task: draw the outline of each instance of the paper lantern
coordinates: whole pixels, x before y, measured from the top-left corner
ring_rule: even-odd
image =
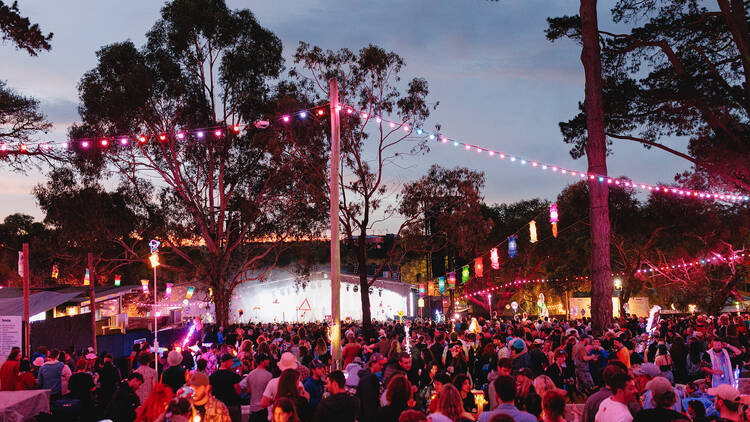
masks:
[[[54,264],[52,268],[51,277],[51,278],[56,279],[58,279],[59,275],[59,269],[57,264]]]
[[[115,275],[114,280],[114,286],[120,286],[121,284],[121,276],[119,275]]]
[[[84,280],[83,284],[86,286],[90,285],[90,276],[89,269],[86,269],[85,273]]]
[[[419,286],[419,294],[420,298],[424,297],[425,295],[425,287],[424,283],[420,283]]]
[[[497,248],[493,248],[490,252],[491,264],[492,269],[497,270],[498,270],[500,266],[498,249]]]
[[[483,277],[483,259],[484,258],[480,257],[475,259],[474,267],[475,271],[475,277],[479,278]]]
[[[469,267],[468,265],[467,265],[462,268],[462,283],[465,284],[469,281],[470,276]]]
[[[455,272],[450,272],[449,275],[448,280],[448,284],[450,289],[454,289],[456,284],[456,276]]]
[[[194,288],[193,286],[189,286],[186,293],[186,299],[191,299],[194,293]]]
[[[558,215],[558,211],[556,203],[553,203],[550,207],[550,223],[551,221],[553,237],[557,238],[558,235],[557,224],[559,221]]]
[[[424,306],[424,300],[423,298],[419,298],[418,301],[418,306],[419,308],[423,308]]]
[[[438,277],[438,285],[440,294],[444,294],[445,290],[445,278],[443,277]],[[450,278],[449,279],[450,281]]]
[[[508,254],[510,258],[515,258],[517,255],[517,235],[513,235],[508,238]]]
[[[172,291],[173,283],[166,283],[165,296],[165,300],[168,300],[171,296]]]
[[[141,281],[143,293],[147,295],[149,294],[149,280],[145,279],[142,279]]]
[[[529,223],[530,237],[530,241],[531,243],[535,243],[538,241],[537,236],[536,224],[535,220],[533,220]]]

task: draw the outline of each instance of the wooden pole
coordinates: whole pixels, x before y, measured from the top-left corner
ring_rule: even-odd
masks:
[[[88,258],[89,282],[89,292],[91,319],[91,341],[93,349],[95,354],[98,354],[98,350],[96,338],[97,338],[96,331],[96,311],[95,292],[94,287],[96,280],[96,275],[94,271],[93,258],[93,253],[89,252],[87,258]]]
[[[340,269],[339,216],[339,176],[340,142],[339,109],[337,79],[332,77],[329,81],[331,136],[331,161],[330,184],[330,206],[331,242],[330,246],[331,256],[331,307],[333,327],[331,335],[332,363],[333,369],[339,369],[341,365],[341,338],[340,315]]]
[[[29,249],[28,243],[23,243],[22,247],[23,259],[22,266],[23,264],[23,290],[24,298],[23,323],[23,337],[25,353],[26,358],[30,358],[30,352],[31,348],[30,343],[30,314],[29,316],[30,308],[29,304],[30,288]]]

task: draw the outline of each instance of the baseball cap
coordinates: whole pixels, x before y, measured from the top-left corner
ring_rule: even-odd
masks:
[[[191,375],[188,384],[192,386],[206,386],[210,384],[209,377],[205,374],[200,372],[196,372]]]
[[[633,373],[637,375],[645,375],[651,377],[658,377],[661,375],[661,371],[658,366],[653,363],[648,362],[640,365],[639,369],[633,369]]]
[[[387,362],[387,359],[380,353],[373,353],[370,357],[368,361],[368,365],[373,363],[377,363],[378,362],[383,363]]]
[[[321,361],[316,359],[316,360],[311,361],[311,363],[310,364],[312,369],[320,368],[324,368],[325,366]]]
[[[646,384],[646,388],[651,391],[654,397],[658,397],[664,395],[665,393],[672,392],[673,388],[671,382],[666,378],[661,376],[657,376],[651,380]]]
[[[735,388],[728,384],[722,384],[717,387],[707,389],[707,394],[718,397],[724,400],[731,401],[738,401],[740,397],[739,391]]]
[[[512,347],[515,349],[519,350],[523,350],[524,346],[525,346],[524,341],[520,339],[516,339],[513,344]]]
[[[229,360],[233,360],[234,358],[234,356],[232,354],[228,353],[224,353],[221,357],[221,361],[222,363]]]

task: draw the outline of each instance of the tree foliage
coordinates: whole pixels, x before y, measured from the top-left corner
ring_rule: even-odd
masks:
[[[51,46],[48,42],[54,37],[52,33],[45,35],[37,24],[32,24],[28,18],[22,16],[18,7],[17,0],[9,5],[0,0],[0,33],[3,41],[12,43],[18,49],[24,49],[29,55],[36,56],[40,50],[50,50]]]

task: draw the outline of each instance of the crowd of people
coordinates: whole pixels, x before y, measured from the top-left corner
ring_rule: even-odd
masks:
[[[726,314],[718,317],[692,316],[664,318],[648,332],[645,318],[620,318],[605,332],[593,337],[589,319],[570,321],[555,318],[490,320],[466,318],[440,323],[419,320],[376,323],[368,331],[356,323],[342,325],[342,361],[333,366],[327,324],[254,323],[225,327],[203,326],[191,347],[181,348],[176,344],[161,352],[156,366],[154,350],[146,343],[135,344],[131,355],[115,360],[111,354],[40,349],[27,360],[15,348],[0,368],[0,390],[50,389],[51,413],[55,420],[132,422],[181,421],[241,422],[244,406],[251,422],[311,422],[316,421],[405,422],[428,420],[434,422],[560,422],[564,420],[586,422],[750,421],[750,412],[738,390],[740,375],[750,352],[750,318]]]

